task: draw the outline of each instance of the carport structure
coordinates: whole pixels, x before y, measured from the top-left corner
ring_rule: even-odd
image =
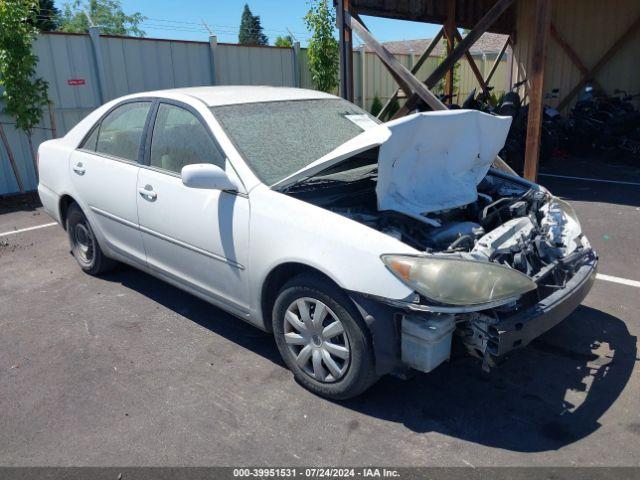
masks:
[[[511,78],[513,83],[526,79],[520,95],[529,103],[525,160],[525,177],[535,181],[537,177],[545,89],[559,88],[559,98],[548,102],[563,111],[572,105],[587,82],[608,93],[620,88],[630,93],[640,92],[640,73],[635,65],[640,49],[640,3],[636,0],[613,0],[605,2],[596,0],[336,0],[338,26],[340,33],[340,93],[344,98],[353,99],[353,61],[352,34],[356,34],[378,55],[401,88],[382,110],[381,115],[386,115],[390,104],[396,98],[405,98],[405,103],[393,117],[402,116],[417,108],[439,110],[447,107],[430,91],[445,77],[445,95],[451,93],[453,85],[453,67],[464,55],[469,61],[481,89],[487,91],[495,68],[484,79],[469,54],[470,47],[486,32],[508,34],[509,38],[496,62],[510,45],[513,53]],[[360,15],[374,16],[444,25],[410,71],[394,58],[366,27]],[[447,56],[426,80],[414,76],[431,51],[442,38],[447,38]],[[463,39],[458,32],[459,28],[470,29]]]

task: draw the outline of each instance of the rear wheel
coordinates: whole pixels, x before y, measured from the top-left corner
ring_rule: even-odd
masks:
[[[69,206],[66,216],[66,227],[70,244],[71,252],[83,271],[92,275],[97,275],[111,270],[115,267],[116,262],[105,255],[100,247],[87,218],[79,206],[75,202]]]
[[[273,311],[273,327],[276,343],[285,362],[298,382],[311,391],[321,396],[332,399],[347,399],[360,394],[376,381],[373,350],[367,326],[345,293],[320,275],[303,274],[294,278],[283,287],[276,300]]]

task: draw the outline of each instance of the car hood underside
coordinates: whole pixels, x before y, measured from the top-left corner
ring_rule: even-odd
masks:
[[[494,116],[471,110],[418,113],[389,122],[371,127],[326,155],[280,182],[273,187],[282,188],[319,174],[360,153],[379,146],[378,163],[378,177],[376,191],[379,210],[391,210],[415,217],[468,204],[477,200],[477,184],[484,178],[504,143],[511,123],[511,118]]]

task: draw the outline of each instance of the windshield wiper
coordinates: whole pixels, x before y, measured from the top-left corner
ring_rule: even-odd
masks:
[[[341,184],[346,185],[377,176],[377,167],[376,167],[353,179],[336,179],[324,177],[311,177],[301,180],[282,189],[281,192],[286,193],[297,187],[308,186],[316,186],[326,184]]]

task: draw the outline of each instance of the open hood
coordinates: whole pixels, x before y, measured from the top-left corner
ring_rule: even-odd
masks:
[[[505,142],[511,122],[511,117],[499,117],[472,110],[448,110],[436,112],[418,113],[372,127],[275,185],[274,188],[282,188],[318,174],[364,151],[379,146],[378,167],[378,177],[376,191],[379,209],[396,211],[416,216],[435,211],[458,207],[473,202],[477,199],[477,185],[487,173],[492,163]]]

